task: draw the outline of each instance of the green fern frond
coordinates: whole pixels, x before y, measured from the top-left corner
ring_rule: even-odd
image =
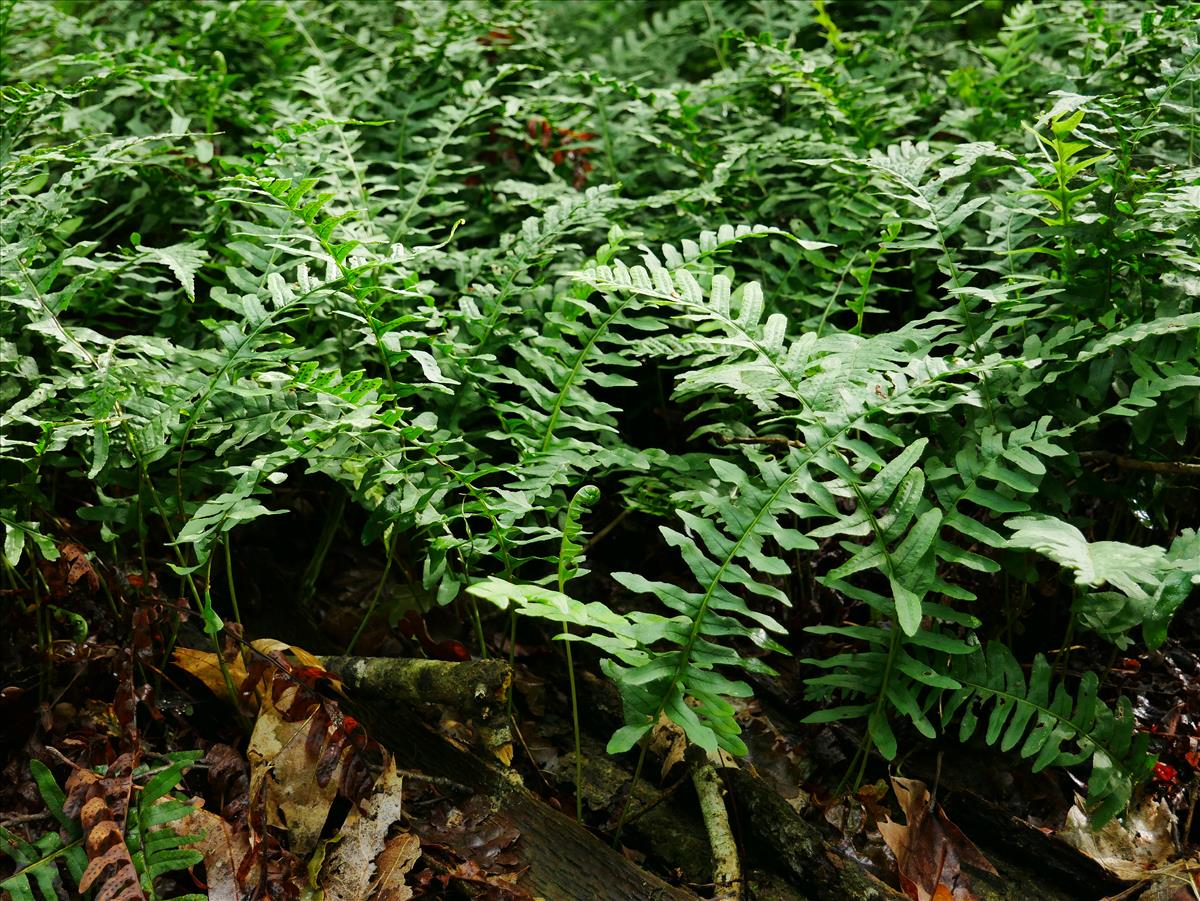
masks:
[[[950,672],[962,687],[947,694],[942,711],[943,725],[960,715],[958,735],[963,742],[976,733],[986,714],[985,742],[1006,751],[1019,748],[1020,756],[1033,759],[1034,772],[1051,765],[1070,766],[1091,758],[1092,770],[1088,785],[1088,801],[1093,823],[1098,828],[1126,807],[1135,785],[1143,781],[1154,767],[1155,758],[1148,753],[1149,735],[1135,732],[1135,719],[1130,701],[1122,696],[1113,710],[1097,698],[1099,679],[1093,671],[1084,672],[1074,698],[1060,681],[1051,692],[1052,669],[1042,654],[1036,656],[1027,682],[1021,667],[1007,646],[992,641],[983,652],[955,657]],[[1069,742],[1075,750],[1062,747]]]

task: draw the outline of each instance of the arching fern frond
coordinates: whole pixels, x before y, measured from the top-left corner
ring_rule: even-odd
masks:
[[[1092,758],[1092,770],[1087,789],[1093,824],[1098,828],[1126,806],[1135,785],[1147,778],[1156,759],[1148,753],[1149,735],[1135,732],[1136,721],[1130,701],[1122,696],[1113,710],[1097,698],[1099,679],[1093,671],[1084,672],[1074,698],[1060,681],[1051,691],[1052,671],[1044,656],[1036,655],[1027,683],[1023,670],[1007,646],[992,641],[983,653],[955,657],[950,672],[962,686],[946,695],[941,722],[948,724],[961,714],[958,733],[964,742],[976,733],[986,714],[985,742],[1006,751],[1018,748],[1021,757],[1032,758],[1034,772],[1049,766],[1071,766]],[[1066,742],[1075,746],[1072,750],[1064,749]]]

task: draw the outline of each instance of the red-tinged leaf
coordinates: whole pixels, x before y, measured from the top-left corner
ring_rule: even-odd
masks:
[[[1156,781],[1175,785],[1178,781],[1178,773],[1177,769],[1161,761],[1155,764],[1153,774]]]
[[[922,782],[894,777],[892,781],[894,791],[904,810],[907,824],[901,825],[888,818],[877,824],[882,836],[896,858],[901,885],[907,895],[917,901],[977,901],[965,874],[959,865],[964,863],[994,874],[994,867],[948,818],[940,808],[932,809],[926,786]]]
[[[440,642],[435,646],[434,655],[435,659],[453,662],[463,662],[470,659],[470,652],[461,642],[454,640],[445,640]]]

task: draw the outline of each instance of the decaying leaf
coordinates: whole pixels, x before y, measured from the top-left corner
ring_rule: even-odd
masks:
[[[651,734],[651,750],[662,759],[661,777],[665,780],[676,767],[685,761],[685,755],[690,744],[683,729],[665,715],[661,715]],[[738,764],[735,758],[725,750],[719,748],[707,757],[717,768],[736,768]]]
[[[257,706],[257,698],[263,691],[272,674],[270,663],[263,658],[272,657],[281,662],[286,662],[285,654],[295,659],[298,667],[287,666],[298,676],[319,676],[336,690],[340,690],[340,680],[325,671],[318,658],[301,648],[275,639],[265,638],[252,641],[249,645],[263,657],[250,656],[251,666],[246,666],[246,659],[241,654],[231,653],[226,654],[225,667],[235,688],[240,692],[240,701],[251,714]],[[175,664],[197,678],[217,696],[224,699],[228,699],[228,688],[219,658],[215,653],[178,646],[174,649],[172,659]]]
[[[260,653],[269,655],[274,652],[285,653],[292,655],[302,667],[321,667],[320,660],[314,655],[300,647],[275,639],[263,638],[251,641],[251,646]]]
[[[408,885],[405,878],[421,856],[421,847],[419,838],[413,832],[402,832],[389,840],[377,860],[377,873],[373,897],[383,901],[407,901],[414,896],[412,890]]]
[[[289,723],[281,712],[298,688],[290,685],[276,703],[270,691],[265,692],[247,753],[251,765],[250,797],[263,799],[265,825],[287,829],[290,850],[304,857],[315,848],[338,788],[337,778],[319,779],[315,775],[316,760],[312,758],[306,748],[312,723],[307,719]]]
[[[521,856],[515,852],[514,845],[520,838],[520,832],[511,818],[502,810],[495,809],[491,799],[484,795],[474,795],[460,806],[448,803],[432,812],[421,834],[426,852],[432,847],[441,847],[450,851],[461,861],[473,861],[489,873],[518,869],[523,865]]]
[[[189,848],[203,854],[208,896],[209,901],[240,901],[243,895],[237,880],[237,875],[244,859],[250,850],[247,834],[244,830],[236,830],[223,818],[208,810],[198,808],[186,816],[170,823],[170,828],[179,835],[200,836],[199,840],[189,843]]]
[[[386,767],[376,782],[372,792],[362,804],[351,809],[341,828],[338,841],[334,846],[320,879],[325,892],[325,901],[346,901],[379,896],[376,890],[367,890],[373,886],[378,887],[382,870],[378,862],[385,850],[390,829],[401,818],[403,778],[397,771],[393,759],[389,759]],[[396,871],[402,861],[393,854],[388,861],[387,879],[394,886],[404,887],[404,870]],[[416,854],[407,862],[410,869],[419,855],[419,841]],[[395,891],[391,894],[399,899],[409,897]]]
[[[665,781],[673,769],[683,762],[688,743],[682,728],[669,719],[665,715],[661,715],[659,721],[653,728],[651,735],[651,750],[662,760],[661,777]]]
[[[1154,882],[1139,896],[1138,901],[1195,901],[1200,895],[1200,858],[1194,857],[1189,860],[1179,860],[1152,874],[1146,874],[1147,878],[1153,876]]]
[[[99,590],[100,579],[89,558],[87,549],[75,542],[68,541],[59,547],[60,553],[57,563],[67,587],[73,588],[82,582],[88,591],[93,593]]]
[[[1173,836],[1176,820],[1166,799],[1147,799],[1140,806],[1131,809],[1123,821],[1112,819],[1096,832],[1091,829],[1082,798],[1076,797],[1075,803],[1068,813],[1066,821],[1058,836],[1098,863],[1115,876],[1123,880],[1134,881],[1146,878],[1169,861],[1177,852]]]
[[[905,813],[907,825],[897,824],[887,817],[877,825],[881,834],[896,858],[901,885],[907,895],[917,901],[976,901],[960,865],[964,863],[994,874],[994,867],[948,818],[940,808],[932,809],[927,787],[921,781],[892,777],[893,789]]]

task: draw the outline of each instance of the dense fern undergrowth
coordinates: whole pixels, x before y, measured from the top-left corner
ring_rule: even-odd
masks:
[[[1032,768],[1065,767],[1085,782],[1095,822],[1119,814],[1154,765],[1153,749],[1103,668],[1063,652],[1082,637],[1113,650],[1162,647],[1200,580],[1200,234],[1200,5],[1126,2],[616,2],[5,3],[0,157],[0,500],[6,589],[27,603],[41,647],[65,627],[39,599],[39,568],[70,536],[110,563],[172,581],[211,634],[236,617],[224,575],[246,530],[285,521],[306,496],[401,576],[423,610],[453,605],[473,632],[512,610],[593,647],[626,708],[609,750],[632,751],[664,714],[699,748],[744,753],[736,701],[791,654],[801,656],[810,722],[844,721],[865,736],[854,770],[943,737],[1019,752]],[[313,603],[320,543],[300,591],[264,604]],[[604,554],[614,541],[651,552]]]

